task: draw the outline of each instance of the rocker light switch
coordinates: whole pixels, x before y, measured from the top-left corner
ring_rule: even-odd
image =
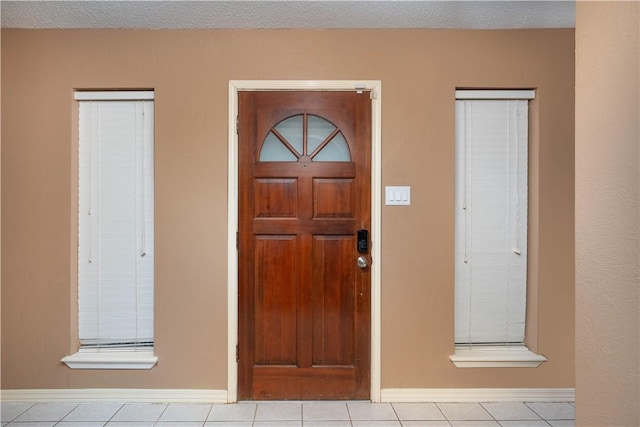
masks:
[[[385,186],[385,205],[410,205],[410,186]]]

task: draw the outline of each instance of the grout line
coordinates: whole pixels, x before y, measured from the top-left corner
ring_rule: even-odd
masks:
[[[393,403],[389,403],[390,406],[392,410],[393,411],[396,418],[400,423],[401,427],[403,424],[403,423],[399,416]]]
[[[76,404],[68,413],[62,416],[59,420],[55,421],[54,422],[53,427],[58,426],[64,419],[65,418],[79,406],[79,404]]]
[[[164,409],[158,417],[153,424],[154,427],[157,426],[160,421],[160,420],[164,414],[167,410],[169,406],[169,404],[165,404],[165,408]]]
[[[251,423],[252,426],[256,426],[255,425],[257,414],[259,403],[256,403],[253,416]]]
[[[390,402],[392,403],[389,403],[395,415],[397,420],[400,424],[403,427],[405,426],[405,421],[423,421],[421,420],[404,420],[400,419],[399,415],[395,407],[395,403],[394,402]],[[445,420],[450,427],[451,425],[445,416]],[[429,420],[424,420],[427,421]]]
[[[535,413],[537,415],[542,419],[549,424],[548,421],[532,408],[525,402],[523,402],[525,406]]]
[[[207,414],[203,423],[203,427],[205,426],[209,418],[209,417],[213,411],[215,405],[213,404],[211,404],[210,408]]]
[[[492,418],[499,426],[502,426],[502,423],[495,417],[493,415],[483,404],[488,402],[479,402],[479,404]],[[504,420],[502,421],[506,421],[508,420]]]
[[[5,426],[14,421],[23,414],[25,413],[32,408],[35,404],[36,403],[27,403],[28,407],[13,417],[12,419],[5,422],[4,421],[2,425]]]
[[[435,405],[437,409],[448,423],[449,423],[450,426],[452,426],[451,420],[449,420],[445,413],[442,410],[438,404],[439,403],[434,402],[434,406]]]
[[[125,404],[123,402],[120,406],[113,414],[105,424],[105,426],[112,421],[117,414],[124,408]]]
[[[349,418],[349,422],[351,426],[352,427],[353,427],[353,420],[350,411],[348,402],[346,402],[347,413]]]
[[[479,406],[486,412],[488,413],[490,417],[500,425],[501,425],[500,423],[483,404],[483,402],[478,402]]]
[[[61,422],[72,412],[79,406],[79,403],[76,403],[68,412],[59,419],[57,421],[53,421],[54,424],[53,425],[54,427],[58,425]],[[39,421],[35,421],[33,422],[37,422]]]

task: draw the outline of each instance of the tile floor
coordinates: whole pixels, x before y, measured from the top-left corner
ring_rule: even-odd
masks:
[[[408,427],[574,427],[575,409],[573,403],[523,403],[519,402],[499,403],[373,403],[358,401],[340,402],[244,402],[226,405],[197,404],[103,403],[1,403],[0,425],[8,427],[206,427]]]

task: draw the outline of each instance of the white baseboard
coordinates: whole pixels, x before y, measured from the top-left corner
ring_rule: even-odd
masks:
[[[575,401],[575,388],[488,388],[476,389],[452,388],[450,389],[381,389],[381,402],[511,402],[570,402]]]
[[[132,402],[171,403],[227,403],[227,390],[162,389],[29,389],[27,390],[0,390],[0,401],[5,402],[121,402],[125,403]]]
[[[0,390],[0,401],[5,402],[115,402],[188,403],[228,403],[228,395],[226,390],[159,389],[29,389],[25,390]],[[575,401],[575,388],[516,388],[458,389],[381,389],[381,402],[507,402],[511,401],[528,402],[570,402]]]

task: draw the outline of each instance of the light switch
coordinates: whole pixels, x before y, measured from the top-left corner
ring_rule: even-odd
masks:
[[[385,186],[385,205],[410,205],[410,186]]]

